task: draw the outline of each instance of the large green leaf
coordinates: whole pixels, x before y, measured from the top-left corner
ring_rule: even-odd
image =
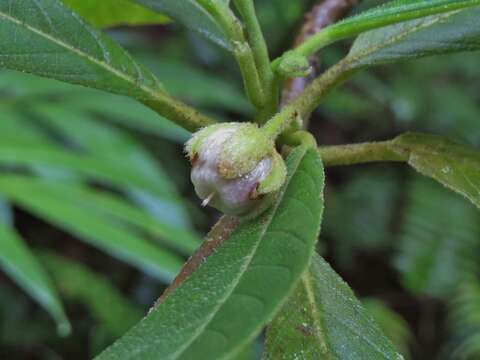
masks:
[[[109,27],[121,25],[134,25],[157,24],[162,24],[169,21],[167,17],[135,4],[128,0],[61,0],[84,18],[97,27]]]
[[[118,217],[120,210],[125,210],[124,206],[118,205],[119,201],[110,200],[109,202],[93,204],[81,198],[83,192],[74,187],[71,192],[68,186],[63,187],[59,184],[14,176],[3,175],[0,179],[0,192],[3,196],[8,197],[21,206],[76,235],[84,240],[114,256],[123,260],[163,280],[170,281],[178,272],[182,264],[182,259],[152,243],[131,231],[117,220],[108,218],[105,213]],[[129,215],[124,212],[122,217]],[[89,197],[95,201],[95,196]]]
[[[53,286],[50,279],[41,265],[17,233],[8,225],[0,220],[0,267],[8,274],[29,294],[51,314],[57,323],[59,333],[66,336],[70,331],[70,326],[57,292]]]
[[[97,359],[195,359],[200,355],[206,359],[229,359],[243,349],[245,345],[257,335],[291,291],[308,265],[319,230],[323,204],[322,192],[324,176],[321,162],[315,151],[301,147],[294,150],[287,161],[289,172],[287,183],[270,209],[258,218],[243,221],[228,239],[182,284],[178,287],[142,321],[115,344],[100,355]]]
[[[468,259],[477,252],[480,236],[479,215],[477,209],[459,196],[429,180],[420,178],[415,180],[410,186],[405,211],[405,218],[402,225],[398,245],[399,249],[396,264],[403,276],[403,282],[408,289],[417,294],[427,294],[438,297],[449,298],[463,278],[466,271],[470,265]]]
[[[392,145],[392,149],[403,155],[407,155],[409,164],[423,175],[431,177],[438,181],[450,189],[463,195],[478,207],[480,207],[480,151],[439,136],[422,134],[408,133],[393,140]]]
[[[56,284],[63,296],[68,300],[81,302],[89,308],[92,314],[97,320],[99,325],[105,327],[112,337],[119,337],[132,326],[141,319],[142,315],[140,308],[123,297],[121,293],[110,283],[108,279],[92,271],[81,264],[67,258],[57,255],[52,252],[43,251],[39,253],[42,262]]]
[[[211,122],[202,117],[191,108],[173,99],[166,93],[156,77],[141,65],[133,60],[131,56],[109,38],[91,27],[58,0],[0,0],[0,33],[11,35],[3,37],[0,43],[0,67],[18,70],[71,83],[78,84],[134,98],[146,104],[167,117],[178,120],[191,130]]]
[[[417,58],[432,55],[443,54],[461,51],[474,51],[480,49],[480,8],[476,7],[468,10],[450,12],[401,23],[364,33],[356,40],[348,56],[347,60],[356,68],[377,65],[407,59]]]
[[[228,49],[231,49],[231,43],[220,24],[212,13],[211,9],[221,7],[225,8],[229,5],[229,0],[183,0],[179,1],[165,0],[131,0],[160,13],[166,14],[173,19],[181,23],[189,28],[198,32],[220,45]]]
[[[386,359],[397,360],[402,359],[401,355],[396,352],[392,344],[382,333],[367,311],[362,306],[346,283],[341,279],[321,257],[315,254],[309,269],[302,277],[301,281],[282,309],[276,316],[268,330],[265,359],[309,359],[368,360]]]

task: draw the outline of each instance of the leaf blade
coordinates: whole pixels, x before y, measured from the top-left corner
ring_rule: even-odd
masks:
[[[127,0],[103,0],[99,2],[96,0],[61,0],[88,21],[95,26],[104,28],[122,25],[147,25],[168,23],[169,19],[165,16],[156,13],[141,6],[134,4]]]
[[[104,213],[83,202],[72,203],[66,201],[64,196],[70,194],[70,198],[76,192],[63,191],[61,186],[49,183],[44,181],[5,175],[0,178],[0,193],[10,198],[21,206],[76,235],[81,239],[122,260],[164,281],[171,281],[178,272],[183,262],[180,258],[170,252],[147,241],[114,221],[108,221]]]
[[[45,270],[37,260],[35,256],[25,244],[18,234],[8,225],[0,220],[0,243],[2,251],[0,253],[0,265],[7,274],[11,277],[34,299],[46,310],[50,313],[57,323],[57,328],[60,335],[69,335],[71,327],[58,294]]]
[[[392,149],[403,155],[408,154],[408,164],[424,175],[431,177],[450,189],[464,196],[474,204],[480,208],[480,152],[475,149],[460,144],[440,136],[412,133],[408,133],[395,138],[392,143]]]
[[[182,284],[171,293],[159,307],[151,311],[150,315],[123,338],[100,355],[98,359],[113,359],[120,355],[124,358],[141,357],[145,359],[185,359],[195,357],[199,350],[208,358],[228,358],[243,348],[258,332],[293,286],[307,266],[319,228],[322,209],[323,167],[315,151],[299,148],[293,152],[288,161],[290,180],[274,206],[258,219],[247,221],[238,227],[230,238],[226,241]],[[195,297],[195,301],[183,302],[203,285],[208,287],[207,292],[212,297],[202,298]],[[286,220],[296,213],[307,210],[307,215],[294,224]],[[183,314],[179,319],[173,314]],[[282,225],[290,226],[287,231]],[[268,295],[263,291],[269,288]],[[170,332],[174,327],[175,335]]]
[[[478,19],[480,8],[476,7],[468,10],[451,12],[410,21],[367,32],[359,36],[352,47],[347,59],[356,68],[385,64],[397,61],[462,51],[475,51],[480,49],[480,26]]]
[[[267,348],[264,359],[293,358],[298,356],[310,359],[402,359],[388,339],[384,336],[348,286],[319,255],[315,254],[309,269],[304,275],[300,284],[271,324],[267,334]]]

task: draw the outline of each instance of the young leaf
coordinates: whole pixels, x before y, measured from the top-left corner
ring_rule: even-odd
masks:
[[[230,0],[184,0],[180,1],[164,0],[131,0],[160,13],[166,14],[173,19],[193,30],[196,31],[225,48],[231,49],[231,44],[228,37],[210,10],[211,7],[216,8],[220,6],[224,7],[228,6]]]
[[[67,336],[70,332],[70,324],[66,316],[61,302],[55,289],[52,284],[50,279],[40,264],[27,246],[16,232],[7,224],[0,220],[0,267],[8,274],[31,296],[49,312],[56,321],[59,333]]]
[[[438,181],[450,189],[463,195],[478,207],[480,207],[480,152],[475,149],[465,146],[440,136],[410,133],[398,137],[392,141],[392,148],[400,154],[408,154],[408,164],[424,175],[431,177]]]
[[[79,263],[51,252],[43,251],[39,253],[39,257],[57,285],[59,290],[66,299],[80,302],[88,306],[92,314],[98,320],[98,325],[102,325],[107,329],[112,337],[119,337],[132,326],[142,318],[142,311],[132,303],[127,300],[106,278],[92,271]]]
[[[210,124],[211,120],[199,115],[196,111],[173,99],[165,93],[162,86],[154,75],[132,59],[131,56],[107,37],[89,26],[77,15],[57,0],[23,0],[19,2],[15,0],[0,0],[0,33],[10,35],[4,37],[0,45],[0,66],[6,68],[35,74],[131,97],[141,101],[172,120],[176,121],[190,130],[194,130],[200,126]]]
[[[398,360],[404,358],[396,352],[392,344],[383,334],[348,286],[319,255],[315,254],[309,269],[302,277],[301,281],[286,303],[270,325],[267,334],[265,360],[288,359],[370,359],[385,359]]]
[[[74,196],[75,192],[62,191],[62,187],[51,183],[34,180],[23,179],[17,176],[5,176],[0,177],[0,193],[10,198],[21,206],[63,228],[111,255],[129,263],[165,281],[170,281],[179,271],[182,263],[181,259],[170,252],[155,245],[132,232],[118,222],[106,217],[105,213],[81,199],[74,201],[65,201],[64,195]]]
[[[139,5],[135,4],[128,0],[61,0],[81,16],[95,26],[102,28],[123,25],[135,25],[158,24],[163,24],[169,22],[168,17],[156,13]]]
[[[480,49],[480,24],[478,20],[480,13],[480,7],[476,7],[467,10],[450,12],[401,23],[361,34],[355,42],[347,58],[354,68],[367,67],[402,60],[462,51],[474,51]]]
[[[152,310],[148,316],[116,343],[99,356],[100,360],[113,359],[193,359],[200,355],[206,359],[219,359],[230,358],[243,349],[245,345],[255,337],[281,304],[308,265],[319,230],[323,204],[322,194],[324,179],[322,164],[316,152],[301,147],[294,150],[287,161],[289,172],[287,183],[270,209],[256,219],[244,220],[233,233],[189,278],[170,293],[158,307]]]

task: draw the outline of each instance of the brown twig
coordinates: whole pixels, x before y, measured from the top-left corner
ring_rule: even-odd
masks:
[[[317,33],[326,27],[334,23],[346,15],[351,8],[358,3],[358,0],[325,0],[319,4],[315,5],[309,13],[305,17],[306,20],[294,42],[294,47],[298,46]],[[312,80],[316,77],[320,64],[320,60],[317,54],[309,58],[310,63],[314,69],[309,77],[295,78],[288,80],[285,84],[282,95],[282,106],[286,105],[298,97],[305,89]]]

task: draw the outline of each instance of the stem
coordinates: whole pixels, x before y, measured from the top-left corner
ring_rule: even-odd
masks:
[[[295,119],[308,117],[311,112],[318,106],[323,99],[332,89],[352,76],[355,72],[348,61],[348,59],[344,59],[328,70],[325,73],[310,84],[301,95],[285,107],[264,125],[264,129],[271,138],[275,138],[286,130]]]
[[[191,132],[194,132],[203,127],[216,123],[216,121],[201,113],[197,110],[167,95],[163,94],[151,99],[141,100],[144,104],[162,116]]]
[[[476,6],[480,5],[480,0],[462,0],[454,2],[446,1],[436,1],[438,4],[432,5],[427,3],[419,6],[415,4],[410,5],[405,5],[401,8],[393,6],[376,11],[367,11],[365,16],[361,14],[326,28],[313,36],[295,49],[295,51],[304,56],[309,56],[326,46],[334,42],[358,35],[367,31],[399,23],[432,15],[444,13]]]
[[[325,166],[353,165],[363,163],[378,162],[387,161],[404,162],[408,161],[408,154],[402,154],[394,150],[392,145],[392,141],[385,141],[383,142],[375,142],[355,144],[331,146],[324,146],[319,148],[319,153]]]
[[[255,55],[246,39],[243,30],[242,25],[237,18],[228,5],[208,0],[199,0],[200,4],[215,18],[225,32],[232,44],[234,56],[239,66],[242,76],[246,93],[248,98],[255,107],[259,109],[263,107],[266,101],[264,91],[255,59]]]
[[[236,0],[235,3],[245,23],[248,38],[258,70],[260,79],[263,84],[264,91],[267,91],[273,77],[273,72],[271,66],[268,50],[255,10],[253,0]]]

